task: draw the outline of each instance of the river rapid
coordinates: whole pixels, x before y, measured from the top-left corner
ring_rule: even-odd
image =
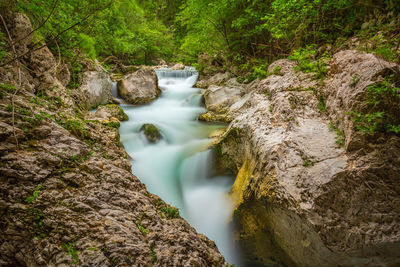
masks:
[[[212,141],[209,137],[211,133],[224,127],[223,125],[204,123],[197,120],[198,115],[206,111],[201,105],[201,90],[192,86],[197,82],[198,74],[194,69],[177,70],[161,69],[156,71],[162,93],[160,97],[151,104],[141,106],[121,105],[125,112],[129,116],[129,120],[121,124],[120,131],[121,141],[127,152],[132,158],[132,171],[146,186],[150,192],[159,196],[168,203],[178,208],[182,217],[186,219],[197,231],[204,234],[214,241],[228,262],[240,265],[238,254],[233,247],[232,234],[229,223],[233,208],[228,196],[233,182],[233,177],[225,176],[211,176],[212,164],[212,153],[209,148]],[[155,143],[149,143],[141,129],[142,125],[149,123],[154,125],[161,131],[162,139]],[[116,86],[112,92],[116,95]]]

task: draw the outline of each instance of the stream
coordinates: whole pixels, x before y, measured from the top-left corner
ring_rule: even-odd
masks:
[[[228,262],[238,264],[239,259],[233,247],[232,234],[229,224],[230,217],[233,208],[227,194],[233,185],[233,177],[225,176],[211,176],[212,164],[212,153],[209,147],[213,140],[209,138],[211,133],[225,127],[222,125],[199,122],[196,117],[206,111],[201,105],[202,98],[200,89],[192,87],[197,82],[198,74],[195,70],[187,68],[183,70],[160,69],[156,71],[162,93],[160,97],[149,105],[136,106],[123,104],[121,106],[129,117],[128,121],[121,123],[120,132],[121,140],[127,152],[132,158],[132,171],[146,186],[150,192],[159,196],[168,203],[178,208],[181,216],[187,220],[197,231],[204,234],[216,243],[218,248]],[[146,122],[155,125],[160,131],[163,138],[156,143],[149,143],[144,134],[140,129]],[[117,97],[115,84],[112,93]]]

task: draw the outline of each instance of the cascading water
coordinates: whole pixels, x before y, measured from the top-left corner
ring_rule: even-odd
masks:
[[[159,196],[171,204],[179,208],[181,215],[194,227],[200,232],[214,240],[221,252],[229,262],[238,264],[237,254],[233,248],[229,226],[229,217],[232,211],[232,206],[227,196],[233,182],[232,177],[211,177],[209,171],[212,165],[211,158],[211,152],[208,148],[211,142],[208,137],[212,131],[220,129],[222,125],[201,123],[197,121],[198,115],[206,110],[201,107],[201,97],[200,90],[193,87],[198,77],[198,73],[192,68],[186,68],[185,70],[175,71],[168,69],[161,69],[157,70],[159,85],[162,90],[161,97],[149,105],[143,106],[121,105],[129,117],[129,121],[122,123],[120,129],[121,140],[126,150],[132,158],[133,172],[147,187],[149,191]],[[140,128],[145,123],[151,123],[159,129],[163,138],[156,143],[149,143]]]

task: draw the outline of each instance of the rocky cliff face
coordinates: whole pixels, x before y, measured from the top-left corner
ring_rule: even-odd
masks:
[[[349,265],[368,266],[393,266],[400,263],[398,252],[400,248],[399,224],[400,190],[398,183],[400,176],[400,137],[394,134],[381,134],[368,138],[357,130],[346,112],[363,110],[368,86],[377,83],[389,75],[399,76],[399,66],[379,59],[372,55],[350,50],[337,53],[329,64],[330,70],[323,83],[314,80],[312,75],[293,70],[297,64],[288,60],[279,60],[270,65],[269,73],[278,67],[281,71],[264,79],[236,89],[236,95],[245,90],[246,94],[233,104],[226,102],[221,117],[231,122],[226,132],[215,149],[218,165],[221,169],[228,168],[238,175],[231,191],[236,207],[232,222],[237,225],[236,238],[245,255],[245,262],[250,265],[327,266]],[[215,86],[205,90],[205,99],[213,94]],[[356,75],[358,83],[353,82]]]
[[[124,149],[120,147],[118,129],[119,121],[127,118],[119,108],[111,105],[100,107],[95,114],[80,111],[75,105],[81,101],[79,90],[68,90],[57,77],[57,63],[47,47],[26,55],[21,61],[30,68],[18,68],[15,62],[0,68],[1,91],[0,112],[0,265],[7,266],[224,266],[225,261],[212,241],[197,232],[180,217],[175,209],[147,191],[145,187],[131,172],[131,166]],[[8,19],[8,26],[15,40],[31,31],[29,20],[25,16],[18,14]],[[21,54],[28,50],[30,42],[28,38],[17,45],[17,53]]]

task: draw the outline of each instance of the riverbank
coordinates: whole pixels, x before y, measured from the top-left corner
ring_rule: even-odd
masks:
[[[0,265],[47,266],[113,266],[118,265],[137,266],[156,265],[181,266],[225,266],[226,262],[213,242],[203,235],[198,233],[181,217],[170,214],[171,207],[158,197],[148,192],[145,186],[131,172],[131,165],[125,151],[120,145],[120,137],[117,129],[124,116],[116,106],[106,106],[98,110],[99,114],[89,114],[86,108],[108,102],[112,86],[111,81],[103,69],[88,69],[81,87],[74,89],[64,87],[69,79],[68,73],[59,74],[57,61],[46,46],[23,57],[24,63],[30,68],[23,68],[21,64],[15,61],[0,68],[1,88],[1,104],[0,177],[1,188],[0,195]],[[17,14],[9,23],[12,36],[19,36],[32,31],[29,20],[23,15]],[[31,39],[27,37],[15,53],[21,54],[28,49]],[[99,96],[97,104],[90,102],[95,95]]]
[[[400,137],[396,132],[386,131],[384,123],[395,123],[400,111],[396,85],[400,77],[400,66],[369,53],[365,53],[355,50],[343,50],[334,54],[331,60],[324,61],[326,72],[321,78],[316,78],[317,73],[304,73],[295,60],[284,59],[273,62],[268,69],[269,74],[266,78],[248,83],[239,83],[232,73],[219,73],[208,79],[199,81],[199,86],[203,87],[207,112],[199,118],[210,121],[230,121],[228,128],[215,147],[217,165],[222,170],[228,170],[236,176],[231,195],[235,201],[234,221],[236,242],[242,248],[245,264],[265,266],[280,264],[290,266],[396,266],[399,262],[399,209],[400,193],[397,182],[400,177]],[[375,131],[367,132],[365,127],[372,127],[365,118],[376,106],[370,105],[372,94],[386,118],[375,122]]]

